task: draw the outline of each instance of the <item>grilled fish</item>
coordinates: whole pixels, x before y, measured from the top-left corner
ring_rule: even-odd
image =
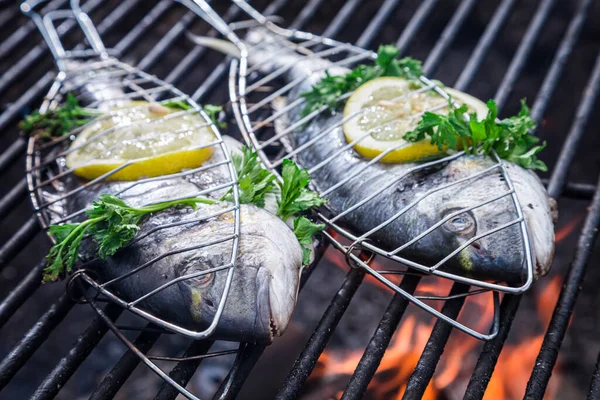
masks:
[[[305,168],[311,169],[311,181],[319,193],[341,184],[327,195],[329,209],[336,215],[348,212],[336,222],[344,224],[359,236],[368,233],[368,239],[387,251],[428,266],[434,266],[467,241],[517,219],[516,211],[510,196],[505,196],[488,204],[478,205],[508,192],[499,170],[495,169],[460,184],[444,187],[450,183],[485,170],[495,164],[489,157],[465,155],[414,173],[408,173],[417,163],[390,164],[376,163],[368,166],[368,161],[351,150],[342,150],[347,143],[341,127],[342,113],[324,113],[294,130],[287,138],[289,147],[294,149],[310,142],[310,146],[296,155],[298,163]],[[527,276],[524,245],[519,224],[515,224],[475,241],[438,267],[442,270],[477,279],[500,281],[518,284]],[[275,108],[280,109],[285,105],[293,102],[325,76],[325,69],[331,75],[345,75],[349,70],[314,55],[304,56],[293,51],[281,40],[262,27],[249,31],[245,40],[249,50],[249,64],[258,66],[263,74],[276,73],[286,82],[296,84],[284,100],[280,99],[273,102]],[[557,214],[555,201],[549,197],[539,178],[535,174],[516,165],[506,162],[506,170],[512,181],[526,221],[534,264],[534,279],[545,275],[550,267],[554,250],[554,224]],[[300,119],[301,107],[295,107],[275,123],[275,131],[281,131]],[[397,252],[404,245],[449,215],[470,206],[474,208],[454,216],[419,240]],[[236,48],[222,42],[217,47],[230,54],[236,54]],[[215,46],[201,38],[194,38],[201,45]],[[359,207],[373,193],[380,193]],[[354,174],[355,178],[342,184],[347,177]],[[406,212],[398,217],[393,217],[406,207]],[[408,207],[412,202],[421,198],[414,207]],[[328,135],[318,135],[330,129]]]
[[[233,212],[221,213],[234,206],[230,202],[219,202],[212,205],[200,204],[195,211],[188,208],[173,208],[148,216],[144,221],[134,241],[128,246],[102,262],[94,270],[103,282],[113,281],[105,287],[128,301],[134,301],[162,285],[182,276],[213,269],[210,273],[177,282],[140,302],[137,306],[166,321],[194,330],[203,330],[212,323],[226,285],[228,270],[223,268],[231,263],[233,240],[224,240],[233,236],[235,220]],[[284,332],[294,310],[302,265],[302,250],[292,230],[272,212],[252,205],[240,205],[240,228],[237,257],[230,288],[219,323],[211,337],[218,339],[267,343]],[[196,196],[202,191],[230,181],[227,166],[219,164],[225,160],[225,156],[219,146],[215,146],[214,154],[204,165],[217,164],[212,168],[186,176],[157,179],[150,182],[105,181],[90,186],[60,201],[55,201],[57,196],[78,188],[87,181],[72,176],[63,181],[65,187],[57,194],[45,193],[45,200],[52,203],[51,210],[59,219],[90,207],[91,203],[104,193],[115,194],[134,207],[178,198]],[[114,83],[103,78],[88,81],[74,86],[80,90],[79,97],[84,103],[95,103],[100,110],[107,110],[122,103],[112,100],[123,95]],[[82,244],[81,253],[84,259],[93,257],[96,253],[95,244],[89,239]],[[240,143],[229,137],[223,138],[231,151],[239,151]],[[215,199],[220,199],[227,189],[221,189],[206,195]]]

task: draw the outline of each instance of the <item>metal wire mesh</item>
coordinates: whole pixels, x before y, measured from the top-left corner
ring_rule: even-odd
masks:
[[[174,13],[170,1],[163,1],[142,7],[140,2],[125,0],[112,10],[113,3],[88,1],[82,7],[88,11],[111,8],[98,26],[101,34],[108,32],[134,10],[145,16],[122,37],[114,48],[134,59],[144,58],[145,68],[151,68],[180,37],[187,25],[179,24],[143,57],[131,55],[157,19]],[[298,360],[280,394],[280,398],[289,398],[297,396],[348,306],[361,280],[361,270],[354,270],[346,279]],[[37,102],[54,77],[52,72],[34,73],[27,82],[19,82],[19,78],[28,75],[47,52],[42,44],[29,53],[29,46],[20,53],[27,56],[13,58],[14,62],[2,76],[0,94],[13,100],[0,116],[0,126],[4,129],[12,126],[24,106]],[[560,195],[589,201],[594,193],[596,185],[566,182],[566,174],[574,159],[593,106],[598,83],[594,80],[590,82],[573,126],[552,176],[551,195],[556,197]],[[389,339],[403,317],[405,299],[401,296],[395,296],[373,337],[346,392],[349,399],[363,394],[389,343]],[[580,40],[581,28],[589,14],[591,1],[582,1],[577,6],[549,69],[533,108],[537,120],[542,117],[564,72],[569,70],[572,49]],[[38,349],[73,308],[67,297],[52,304],[42,318],[0,366],[3,387]],[[467,398],[480,398],[485,391],[518,309],[520,296],[506,296],[502,302],[499,335],[485,345],[467,391]],[[465,90],[481,70],[485,56],[491,49],[505,24],[522,8],[517,2],[506,0],[499,3],[460,76],[457,88]],[[533,46],[545,31],[544,27],[556,1],[541,1],[506,75],[497,90],[506,99],[525,66],[529,65]],[[89,334],[82,334],[71,354],[63,359],[42,384],[35,398],[55,397],[98,342],[99,337],[91,334],[92,330],[107,326],[101,321],[93,321]],[[361,2],[349,1],[335,11],[339,13],[327,27],[325,36],[337,36],[349,22],[361,19],[361,26],[375,27],[366,35],[361,35],[361,46],[369,47],[399,2],[387,2],[376,12],[379,24],[367,24]],[[560,315],[569,317],[573,309],[575,296],[572,289],[580,286],[590,255],[585,251],[595,240],[593,227],[597,209],[591,208],[589,226],[575,255],[578,267],[564,280],[569,294],[560,300]],[[41,263],[25,274],[23,279],[0,304],[0,320],[3,325],[39,287]],[[217,394],[219,398],[236,395],[264,349],[260,346],[250,346],[243,350],[235,368]],[[94,393],[93,398],[111,398],[117,392],[139,360],[133,352],[127,352]],[[36,218],[31,218],[23,224],[0,249],[0,267],[6,267],[17,254],[29,244],[40,228]],[[427,28],[439,2],[426,1],[416,9],[398,41],[398,47],[405,49],[419,38],[414,34]],[[424,391],[439,360],[439,352],[429,351],[423,354],[411,382],[415,395]],[[449,47],[460,31],[464,18],[453,18],[440,35],[438,50],[426,65],[444,65],[442,61],[449,58]],[[562,343],[563,336],[556,337],[555,332],[567,330],[561,318],[548,330],[543,361],[537,369],[550,371]],[[4,148],[0,157],[0,167],[4,176],[17,169],[23,170],[17,158],[25,152],[26,142],[18,137]],[[18,180],[0,201],[2,215],[14,218],[16,205],[25,197],[27,188],[25,180]],[[195,99],[205,98],[226,77],[229,61],[216,64],[205,85],[197,89]],[[324,3],[308,2],[293,27],[301,29],[304,24],[329,23],[319,11]],[[15,29],[14,35],[0,45],[2,58],[12,54],[9,49],[23,44],[33,25],[20,21],[22,25]],[[189,69],[207,53],[196,47],[184,65],[166,79],[170,84],[181,80]],[[180,362],[171,375],[183,385],[189,381],[199,363]],[[434,329],[427,347],[441,349],[452,331],[442,323]],[[210,341],[199,341],[188,349],[187,355],[206,353],[210,347]],[[537,376],[531,395],[539,397],[545,390],[548,378]],[[413,294],[419,277],[406,276],[401,287]],[[148,339],[143,331],[135,342],[144,354],[152,344],[140,345]],[[264,13],[278,12],[287,1],[274,1]],[[158,398],[174,398],[177,394],[166,388]],[[458,313],[462,306],[455,304],[446,311]],[[111,319],[118,315],[114,310],[104,310]],[[3,13],[0,17],[14,17],[16,13]],[[229,7],[233,19],[237,7]],[[101,21],[100,14],[93,14],[94,20]]]

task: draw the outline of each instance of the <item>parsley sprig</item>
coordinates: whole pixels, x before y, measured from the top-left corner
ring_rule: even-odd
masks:
[[[405,140],[414,142],[429,138],[431,143],[435,145],[441,150],[446,148],[456,150],[464,149],[466,153],[471,154],[489,155],[494,151],[502,158],[528,169],[548,170],[546,164],[537,158],[537,154],[546,147],[546,141],[539,145],[539,139],[529,132],[536,128],[536,123],[531,117],[525,100],[521,100],[521,109],[518,115],[497,121],[498,110],[496,104],[492,99],[487,102],[488,113],[485,119],[478,121],[475,113],[469,114],[469,119],[464,118],[467,111],[467,106],[463,105],[453,110],[450,104],[448,115],[435,114],[430,112],[425,112],[421,120],[413,131],[407,132],[404,136]]]
[[[66,97],[64,104],[42,114],[37,110],[26,116],[19,126],[22,132],[29,135],[34,134],[38,134],[44,138],[58,137],[69,134],[72,130],[87,123],[96,117],[100,115],[97,111],[85,108],[80,106],[77,99],[73,94],[69,93]]]
[[[307,188],[310,181],[309,172],[305,169],[301,169],[291,160],[285,159],[282,164],[282,182],[276,181],[275,175],[262,167],[257,153],[244,146],[241,153],[232,155],[232,160],[234,164],[238,178],[239,198],[241,203],[254,204],[260,207],[264,207],[266,194],[274,192],[275,183],[278,187],[276,215],[285,221],[293,217],[294,232],[303,250],[303,263],[307,265],[310,261],[310,247],[314,235],[325,228],[325,224],[315,224],[302,215],[314,208],[324,204],[325,200]],[[233,197],[230,189],[221,200],[232,201]]]
[[[303,216],[301,216],[294,219],[293,230],[296,237],[302,248],[303,256],[303,264],[307,266],[310,262],[311,248],[313,241],[314,235],[326,228],[324,224],[316,224],[311,221],[307,218]]]
[[[122,200],[110,194],[103,194],[93,204],[92,208],[86,211],[88,219],[79,223],[59,225],[51,225],[49,231],[55,238],[57,243],[51,248],[47,258],[47,266],[43,272],[43,282],[49,282],[54,281],[72,271],[73,266],[77,260],[81,243],[86,235],[90,234],[98,246],[97,254],[102,260],[114,254],[132,240],[139,229],[141,221],[149,214],[173,207],[189,206],[195,209],[198,203],[209,204],[214,204],[215,200],[199,197],[194,197],[158,203],[138,208],[129,206]]]
[[[219,121],[219,114],[223,111],[223,107],[211,104],[205,104],[202,108],[212,122],[220,129],[227,129],[227,123],[223,121]],[[183,100],[172,100],[174,101],[169,101],[162,104],[163,106],[176,109],[189,110],[193,107],[189,103]]]
[[[324,204],[325,200],[321,198],[318,194],[308,189],[307,187],[310,181],[309,172],[305,169],[301,169],[291,160],[285,159],[282,164],[282,175],[283,182],[279,184],[281,195],[277,202],[278,204],[277,214],[281,219],[285,221],[294,215],[307,211]]]
[[[416,85],[420,85],[419,77],[423,74],[420,61],[409,57],[398,59],[399,51],[392,45],[381,45],[378,50],[374,65],[360,65],[345,75],[337,76],[332,76],[328,74],[308,91],[301,95],[306,101],[305,105],[302,111],[302,116],[306,116],[316,110],[320,109],[324,106],[330,109],[336,109],[340,104],[340,97],[355,90],[360,86],[366,82],[381,77],[400,77],[411,81]]]
[[[292,216],[301,214],[319,206],[323,205],[326,201],[317,194],[307,188],[310,181],[310,177],[307,169],[300,169],[292,160],[284,159],[282,166],[282,173],[283,183],[278,183],[281,194],[278,203],[277,216],[286,221]],[[300,215],[295,217],[293,224],[293,230],[302,248],[303,254],[303,264],[307,266],[310,262],[311,247],[313,236],[325,228],[325,224],[315,224],[304,216]]]
[[[57,225],[51,225],[48,232],[56,238],[56,244],[51,248],[47,258],[47,266],[44,270],[43,278],[44,282],[55,281],[71,271],[78,258],[81,243],[88,233],[98,245],[97,254],[101,259],[105,259],[127,245],[135,236],[143,220],[147,215],[174,207],[188,206],[196,209],[196,204],[215,204],[217,200],[201,197],[193,197],[163,202],[141,207],[131,207],[118,197],[108,194],[102,194],[86,212],[88,218],[80,223]],[[310,260],[310,246],[314,235],[326,227],[322,224],[316,224],[300,214],[323,204],[325,200],[320,198],[317,194],[307,189],[309,178],[307,170],[299,168],[293,161],[285,160],[282,169],[283,183],[278,183],[281,193],[278,202],[277,215],[285,221],[292,216],[297,216],[294,220],[294,232],[303,250],[303,263],[308,264]],[[253,204],[264,208],[266,195],[275,188],[275,175],[262,168],[257,153],[243,146],[242,155],[233,155],[233,161],[238,177],[240,192],[239,201],[243,204]],[[234,201],[230,190],[220,200]]]
[[[249,204],[254,204],[260,207],[264,207],[266,194],[272,191],[274,188],[275,175],[271,173],[262,167],[258,158],[258,154],[244,145],[241,154],[235,152],[232,156],[232,161],[234,165],[238,179],[239,199],[240,203]],[[233,196],[232,189],[230,189],[220,200],[233,201]]]

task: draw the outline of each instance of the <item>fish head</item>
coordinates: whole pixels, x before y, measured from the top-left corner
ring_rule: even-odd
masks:
[[[103,268],[113,274],[123,274],[123,266],[140,266],[140,258],[154,258],[156,263],[123,281],[119,290],[122,295],[133,300],[169,282],[174,283],[140,303],[141,307],[163,319],[196,331],[212,329],[211,337],[218,339],[267,343],[284,332],[292,316],[295,307],[302,261],[302,250],[292,230],[276,216],[255,206],[240,205],[240,234],[236,245],[233,238],[236,221],[232,211],[199,223],[179,226],[158,231],[153,242],[136,245],[132,248],[133,252],[122,252],[124,257],[137,253],[136,260],[123,259],[111,268]],[[146,230],[176,219],[195,219],[208,213],[214,214],[222,205],[203,206],[184,216],[179,215],[184,210],[176,209],[152,216],[144,225],[141,234]],[[119,254],[107,261],[119,261]],[[231,256],[237,246],[236,257]]]
[[[511,192],[499,168],[485,172],[494,162],[482,157],[466,156],[453,161],[440,172],[439,184],[430,189],[439,189],[421,200],[416,206],[414,218],[420,218],[419,232],[412,232],[413,237],[435,225],[439,225],[415,245],[423,252],[428,252],[433,263],[441,269],[467,276],[518,284],[524,282],[527,276],[527,255],[521,221]],[[553,224],[555,217],[554,202],[548,197],[542,184],[534,174],[515,165],[507,164],[506,169],[522,212],[531,252],[534,278],[545,275],[549,269],[554,249],[553,241],[554,237]],[[445,186],[450,182],[454,182],[479,173],[483,174],[458,184]]]

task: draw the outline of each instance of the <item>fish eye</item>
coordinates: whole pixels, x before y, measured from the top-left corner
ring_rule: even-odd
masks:
[[[209,273],[188,279],[188,283],[192,284],[197,287],[204,287],[208,286],[213,280],[214,278],[214,273]]]
[[[447,221],[444,225],[445,228],[451,232],[462,235],[471,234],[474,230],[476,225],[473,217],[470,213],[467,212],[454,216]]]

